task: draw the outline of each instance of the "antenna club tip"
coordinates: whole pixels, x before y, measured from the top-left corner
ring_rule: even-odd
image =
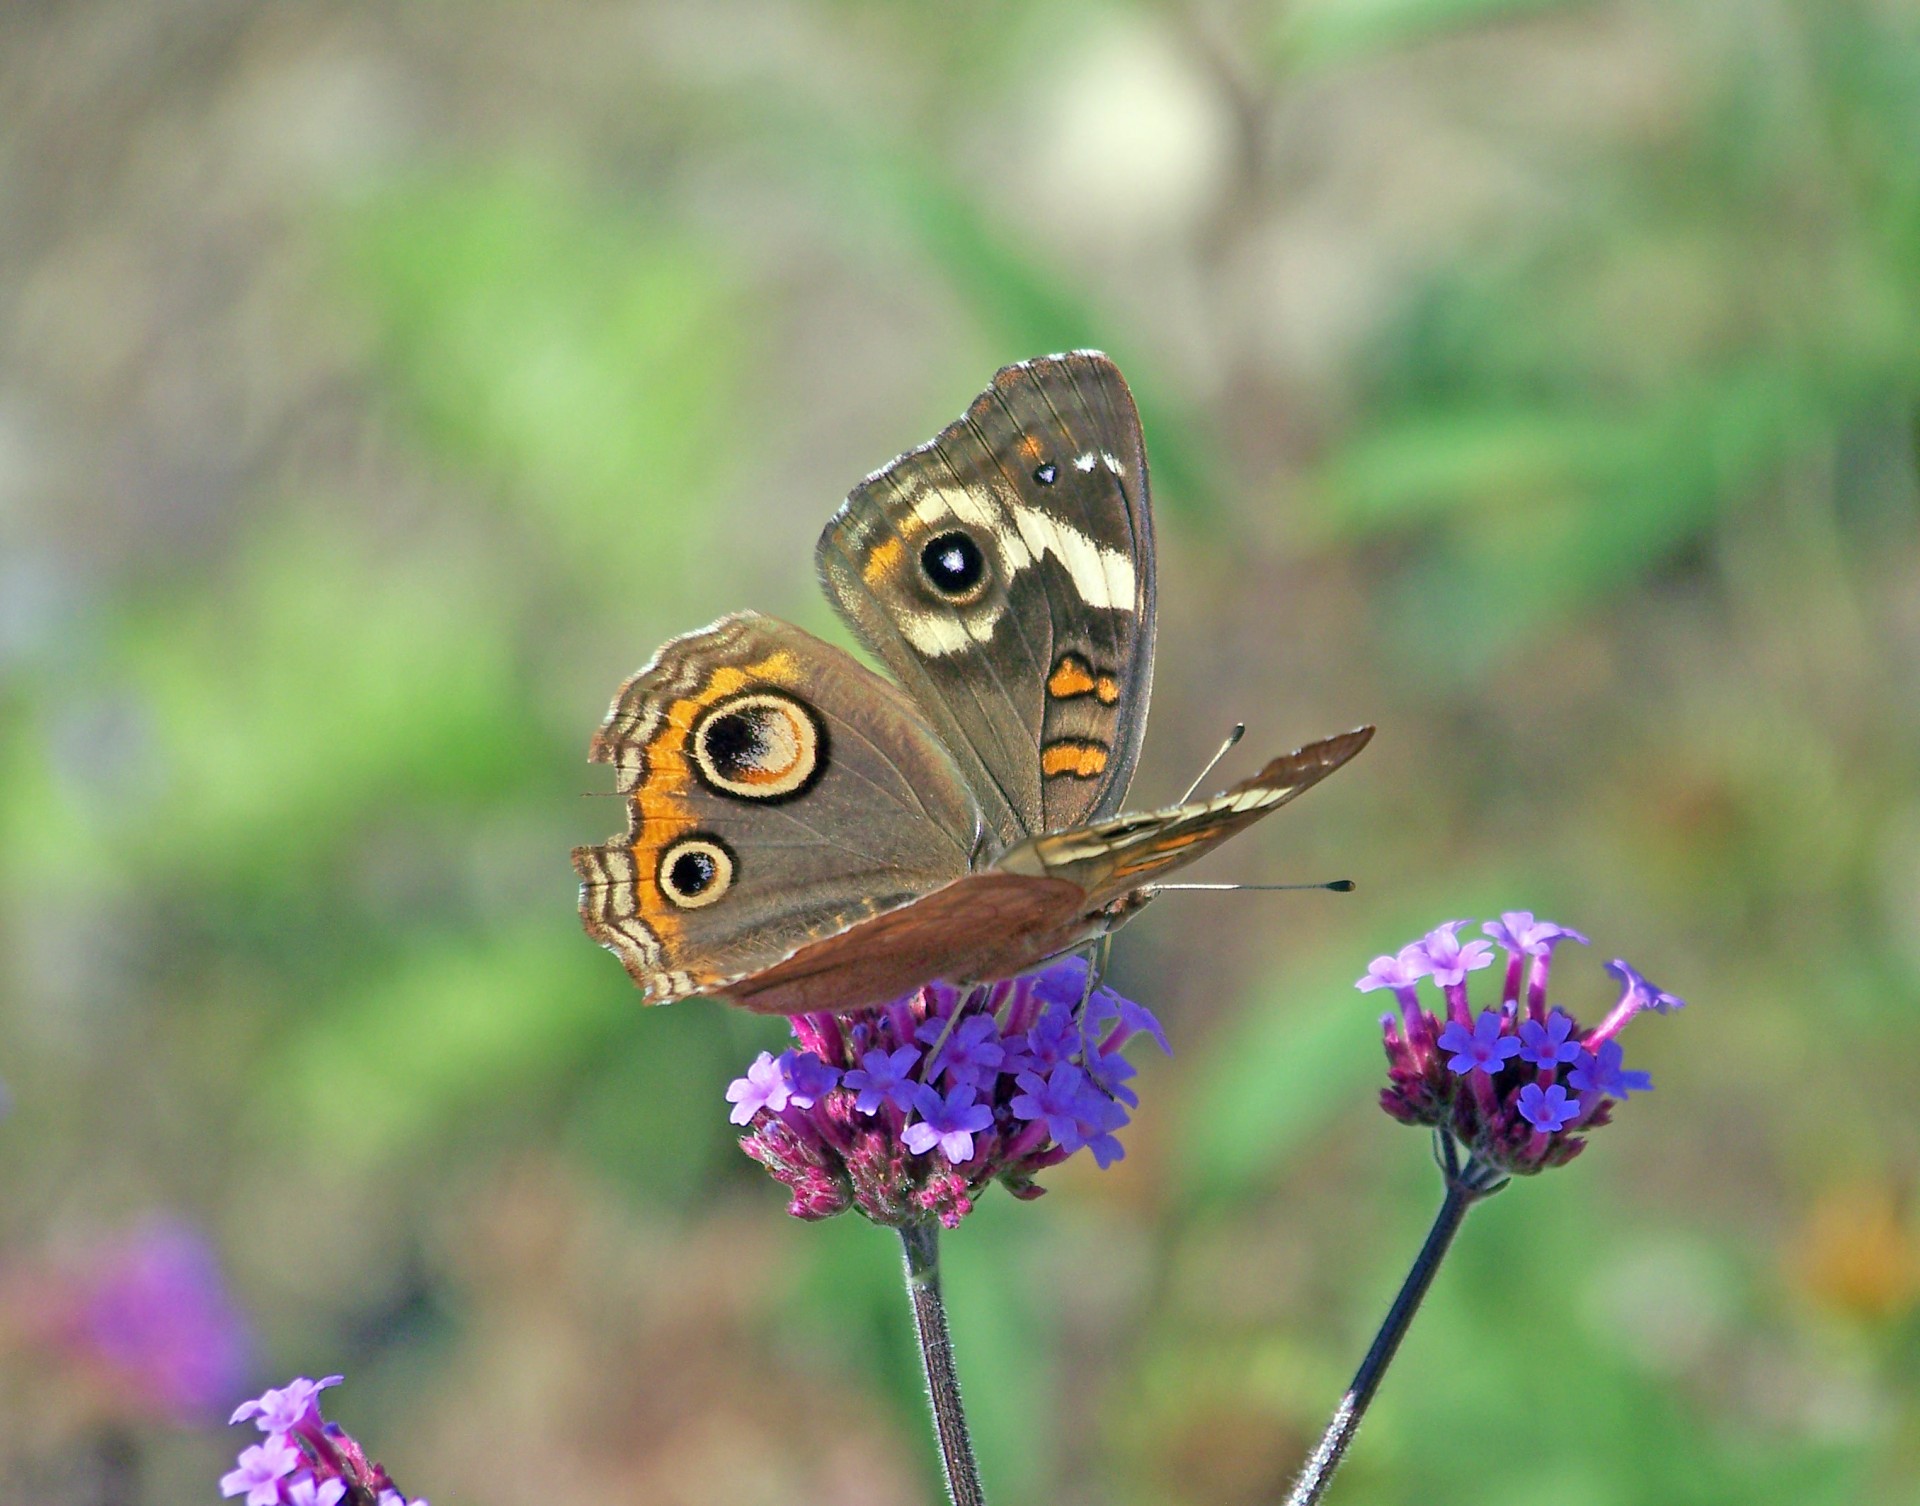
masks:
[[[1353,879],[1340,879],[1328,883],[1325,887],[1332,892],[1347,893],[1354,892],[1357,886]]]

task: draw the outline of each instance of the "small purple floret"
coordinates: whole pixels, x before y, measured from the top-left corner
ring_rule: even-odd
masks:
[[[1397,953],[1377,956],[1369,965],[1367,974],[1357,981],[1355,986],[1359,991],[1368,992],[1383,988],[1396,990],[1412,990],[1420,980],[1431,973],[1431,965],[1415,943]]]
[[[1508,952],[1518,956],[1546,956],[1562,940],[1571,940],[1587,946],[1589,938],[1578,932],[1552,922],[1536,919],[1531,911],[1504,912],[1498,920],[1482,924],[1482,932]]]
[[[1614,959],[1605,964],[1607,970],[1619,978],[1625,991],[1622,1002],[1634,1001],[1637,1008],[1649,1008],[1660,1014],[1669,1014],[1685,1007],[1685,1001],[1677,996],[1659,988],[1623,959]]]
[[[1463,919],[1442,924],[1416,943],[1418,961],[1423,962],[1435,981],[1444,987],[1462,984],[1468,972],[1489,966],[1493,960],[1491,944],[1479,939],[1461,943],[1455,932],[1471,921]]]
[[[317,1382],[305,1377],[294,1378],[285,1387],[269,1389],[260,1396],[243,1403],[234,1411],[229,1420],[230,1426],[252,1418],[263,1433],[289,1433],[318,1415],[317,1397],[322,1390],[343,1383],[342,1375],[331,1375]]]
[[[1601,1094],[1624,1100],[1632,1093],[1651,1091],[1652,1084],[1649,1072],[1623,1069],[1623,1049],[1617,1040],[1601,1042],[1598,1053],[1581,1049],[1577,1063],[1568,1075],[1568,1083],[1578,1092]]]
[[[1569,1097],[1564,1087],[1554,1084],[1543,1089],[1539,1083],[1529,1083],[1522,1087],[1517,1097],[1517,1107],[1519,1115],[1537,1129],[1547,1133],[1557,1132],[1579,1114],[1578,1100]]]
[[[1027,1121],[1043,1121],[1055,1141],[1070,1152],[1084,1143],[1079,1129],[1086,1079],[1081,1069],[1072,1063],[1063,1061],[1056,1064],[1045,1079],[1032,1072],[1021,1072],[1016,1081],[1022,1092],[1013,1098],[1010,1106],[1015,1117]]]
[[[874,1115],[884,1103],[904,1112],[913,1108],[914,1089],[919,1085],[909,1077],[922,1055],[915,1046],[907,1045],[893,1051],[871,1050],[862,1054],[860,1067],[847,1071],[842,1081],[845,1087],[858,1093],[854,1106],[861,1114]]]
[[[1523,1050],[1521,1041],[1512,1036],[1502,1034],[1502,1018],[1497,1012],[1482,1011],[1471,1030],[1457,1023],[1450,1023],[1438,1036],[1438,1045],[1442,1051],[1453,1053],[1446,1065],[1451,1072],[1462,1075],[1476,1070],[1490,1075],[1501,1071],[1506,1061]]]
[[[274,1434],[259,1444],[244,1449],[239,1456],[236,1468],[222,1477],[219,1483],[223,1497],[246,1494],[246,1506],[279,1506],[281,1499],[281,1480],[295,1471],[302,1462],[302,1454],[283,1437]]]
[[[747,1124],[762,1108],[778,1112],[787,1105],[788,1087],[785,1074],[771,1053],[762,1051],[749,1067],[745,1076],[735,1080],[726,1088],[725,1097],[735,1105],[729,1116],[730,1123]]]
[[[310,1472],[303,1472],[287,1482],[283,1506],[336,1506],[348,1489],[347,1481],[337,1478],[318,1482]]]
[[[959,1083],[943,1099],[933,1088],[922,1085],[916,1095],[915,1106],[921,1117],[920,1122],[908,1125],[901,1137],[907,1148],[916,1154],[927,1154],[937,1146],[950,1164],[958,1165],[971,1159],[974,1153],[974,1134],[990,1127],[994,1121],[991,1106],[975,1103],[976,1089],[971,1083]]]
[[[839,1083],[841,1072],[810,1052],[788,1049],[777,1060],[785,1082],[787,1104],[800,1109],[811,1108]]]
[[[944,1075],[950,1085],[966,1083],[978,1087],[997,1073],[1006,1057],[994,1019],[985,1015],[971,1015],[948,1033],[936,1060],[929,1068],[929,1078]],[[930,1019],[917,1032],[918,1039],[931,1047],[946,1031],[946,1020]]]
[[[1573,1026],[1573,1020],[1561,1011],[1553,1010],[1544,1024],[1531,1019],[1522,1021],[1519,1026],[1519,1037],[1523,1044],[1518,1054],[1523,1062],[1543,1068],[1550,1068],[1575,1061],[1582,1049],[1578,1043],[1569,1039]]]

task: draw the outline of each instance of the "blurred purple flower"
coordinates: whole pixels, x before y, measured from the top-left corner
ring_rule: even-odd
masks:
[[[283,1499],[287,1506],[336,1506],[349,1489],[345,1479],[318,1480],[309,1472],[303,1472],[288,1481]]]
[[[247,1370],[251,1347],[249,1330],[225,1284],[215,1252],[205,1236],[184,1221],[158,1217],[99,1254],[76,1283],[62,1328],[66,1347],[102,1365],[137,1402],[182,1424],[211,1420]]]

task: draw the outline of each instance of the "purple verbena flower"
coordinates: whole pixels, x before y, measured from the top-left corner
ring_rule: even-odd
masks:
[[[921,1116],[921,1121],[907,1125],[902,1137],[907,1148],[916,1154],[927,1154],[937,1147],[950,1164],[958,1165],[972,1159],[974,1152],[974,1134],[992,1126],[994,1112],[989,1104],[975,1104],[976,1090],[972,1083],[962,1082],[952,1088],[944,1098],[934,1089],[923,1084],[916,1095],[915,1107]]]
[[[1384,1110],[1401,1122],[1434,1128],[1457,1142],[1491,1175],[1530,1174],[1565,1163],[1583,1150],[1588,1134],[1610,1122],[1613,1102],[1652,1087],[1647,1073],[1625,1070],[1616,1034],[1633,1015],[1644,1010],[1666,1013],[1681,1007],[1681,1000],[1656,988],[1624,961],[1605,964],[1623,985],[1619,1001],[1598,1027],[1585,1031],[1570,1012],[1546,1005],[1552,952],[1561,940],[1586,941],[1578,932],[1515,910],[1483,927],[1510,955],[1500,1008],[1471,1013],[1465,976],[1489,959],[1467,957],[1469,942],[1448,958],[1454,934],[1465,922],[1448,922],[1392,958],[1378,958],[1361,985],[1397,988],[1409,951],[1433,962],[1445,996],[1446,1023],[1415,1002],[1381,1018],[1390,1079],[1379,1100]],[[1519,1009],[1519,984],[1524,961],[1527,978],[1525,1013]],[[1517,1056],[1527,1071],[1503,1070]]]
[[[1006,1055],[992,1016],[977,1014],[967,1017],[949,1031],[945,1020],[930,1019],[917,1030],[917,1039],[932,1048],[945,1035],[944,1044],[937,1047],[937,1057],[927,1070],[930,1079],[944,1075],[949,1085],[970,1084],[977,1088],[999,1071]]]
[[[1070,1005],[1049,1002],[1033,1026],[1021,1039],[1021,1053],[1026,1069],[1043,1072],[1060,1062],[1070,1059],[1080,1048],[1079,1028]]]
[[[1568,1074],[1568,1084],[1581,1093],[1601,1094],[1624,1100],[1633,1092],[1652,1091],[1650,1073],[1623,1069],[1623,1050],[1616,1039],[1600,1042],[1598,1052],[1580,1049],[1576,1064]]]
[[[241,1450],[237,1467],[220,1480],[223,1496],[246,1494],[246,1506],[339,1506],[356,1502],[410,1506],[383,1467],[369,1460],[358,1442],[320,1414],[319,1392],[342,1381],[338,1375],[316,1382],[302,1376],[235,1408],[232,1423],[253,1420],[268,1433],[262,1443]],[[411,1506],[426,1506],[424,1499]]]
[[[1166,1035],[1150,1012],[1106,988],[1087,989],[1087,964],[1073,957],[1021,978],[961,990],[936,982],[886,1006],[842,1016],[824,1012],[795,1016],[790,1023],[801,1048],[779,1059],[765,1053],[728,1090],[732,1122],[746,1126],[741,1148],[790,1190],[789,1213],[816,1220],[853,1208],[878,1223],[901,1227],[935,1217],[950,1227],[970,1210],[980,1191],[996,1180],[1019,1198],[1039,1196],[1036,1175],[1085,1148],[1102,1167],[1123,1155],[1119,1136],[1137,1099],[1122,1046],[1138,1033],[1166,1047]]]
[[[729,1116],[730,1123],[746,1124],[763,1109],[779,1112],[787,1104],[788,1088],[785,1074],[771,1053],[762,1051],[749,1067],[745,1076],[734,1080],[726,1089],[725,1098],[735,1105]]]
[[[1021,1072],[1016,1081],[1022,1092],[1011,1100],[1012,1113],[1018,1118],[1027,1121],[1043,1121],[1055,1141],[1070,1152],[1083,1143],[1080,1127],[1081,1102],[1086,1083],[1085,1075],[1077,1065],[1064,1061],[1056,1064],[1045,1079],[1032,1072]]]
[[[904,1112],[912,1109],[915,1083],[909,1075],[920,1061],[921,1051],[909,1044],[893,1051],[873,1050],[863,1053],[859,1067],[847,1071],[842,1080],[844,1086],[858,1094],[855,1105],[857,1112],[868,1115],[876,1114],[884,1103]]]
[[[1432,967],[1417,943],[1413,943],[1396,953],[1376,956],[1369,965],[1367,973],[1354,985],[1359,991],[1368,992],[1383,988],[1411,994],[1420,980],[1432,973]]]
[[[789,1049],[776,1060],[786,1084],[786,1100],[789,1105],[802,1109],[811,1108],[840,1082],[841,1072],[811,1052]]]
[[[281,1501],[281,1481],[300,1466],[302,1455],[283,1437],[275,1435],[242,1450],[235,1469],[223,1476],[219,1482],[223,1497],[246,1494],[246,1506],[278,1506]]]
[[[284,1506],[336,1506],[348,1489],[347,1481],[340,1478],[319,1481],[309,1472],[304,1472],[287,1480],[283,1499]]]
[[[1417,949],[1416,958],[1439,984],[1445,987],[1462,984],[1467,973],[1490,965],[1493,959],[1490,943],[1477,939],[1461,943],[1456,934],[1460,927],[1469,924],[1469,920],[1462,919],[1443,923],[1413,945],[1409,950]]]
[[[304,1377],[296,1378],[283,1388],[269,1389],[260,1396],[242,1403],[231,1415],[228,1423],[235,1424],[252,1418],[263,1433],[286,1433],[294,1430],[318,1415],[318,1395],[321,1390],[343,1383],[342,1375],[331,1375],[317,1382]]]
[[[1482,923],[1482,931],[1503,949],[1516,956],[1540,957],[1550,954],[1554,946],[1564,940],[1572,940],[1586,946],[1589,938],[1576,931],[1545,920],[1537,920],[1531,911],[1503,912],[1499,920]]]
[[[1482,1011],[1472,1029],[1453,1022],[1440,1033],[1437,1043],[1442,1051],[1454,1053],[1447,1063],[1448,1070],[1457,1075],[1477,1071],[1491,1075],[1501,1071],[1506,1061],[1522,1051],[1522,1041],[1502,1033],[1503,1021],[1497,1011]]]
[[[1544,1023],[1530,1019],[1522,1021],[1519,1026],[1519,1035],[1522,1045],[1518,1055],[1523,1062],[1543,1068],[1550,1068],[1574,1061],[1582,1050],[1579,1044],[1568,1039],[1575,1022],[1562,1011],[1554,1010]]]
[[[1517,1111],[1521,1117],[1541,1131],[1551,1133],[1559,1130],[1579,1114],[1579,1102],[1568,1095],[1564,1087],[1554,1084],[1543,1088],[1539,1083],[1527,1083],[1520,1089],[1516,1101]]]

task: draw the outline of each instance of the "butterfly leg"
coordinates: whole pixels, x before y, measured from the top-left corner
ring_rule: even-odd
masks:
[[[1076,1019],[1084,1019],[1085,1010],[1093,992],[1097,989],[1109,965],[1112,942],[1112,933],[1106,933],[1088,946],[1083,954],[1088,964],[1081,998],[1075,1012]]]

